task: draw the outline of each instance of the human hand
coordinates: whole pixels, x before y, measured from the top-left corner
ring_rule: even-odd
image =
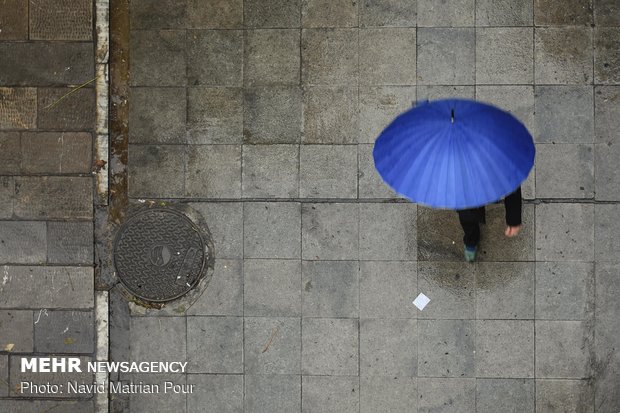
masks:
[[[505,231],[505,235],[508,237],[512,237],[516,236],[519,232],[521,228],[521,225],[517,226],[507,226]]]

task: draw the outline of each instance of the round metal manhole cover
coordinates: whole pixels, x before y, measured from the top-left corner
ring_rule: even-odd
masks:
[[[138,213],[130,218],[121,228],[116,237],[114,248],[114,263],[118,276],[127,289],[136,296],[145,300],[155,302],[168,301],[182,296],[194,287],[201,278],[207,259],[208,249],[200,229],[186,216],[176,211],[161,209],[153,209]]]

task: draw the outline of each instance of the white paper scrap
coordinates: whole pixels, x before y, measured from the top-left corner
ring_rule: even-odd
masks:
[[[423,310],[428,303],[430,302],[430,298],[428,298],[425,294],[421,293],[414,299],[413,303],[419,310]]]

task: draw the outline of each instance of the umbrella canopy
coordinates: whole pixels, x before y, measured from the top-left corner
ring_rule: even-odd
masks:
[[[463,99],[449,99],[423,103],[400,115],[382,132],[375,143],[373,154],[376,169],[385,182],[397,192],[415,202],[438,208],[457,209],[475,208],[496,201],[515,190],[527,177],[534,163],[535,151],[532,137],[525,126],[512,115],[491,105]]]

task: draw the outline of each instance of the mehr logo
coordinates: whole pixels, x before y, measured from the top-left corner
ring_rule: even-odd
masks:
[[[54,357],[50,358],[43,357],[41,358],[21,358],[21,373],[28,371],[36,373],[76,372],[82,372],[80,367],[81,361],[79,358],[66,357],[56,358]]]

